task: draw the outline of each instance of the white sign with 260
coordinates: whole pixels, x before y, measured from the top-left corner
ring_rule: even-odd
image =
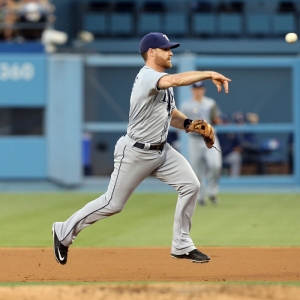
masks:
[[[34,78],[35,72],[35,68],[33,64],[28,62],[20,63],[11,63],[1,62],[0,65],[0,81],[22,81],[20,80],[26,81],[30,81]]]

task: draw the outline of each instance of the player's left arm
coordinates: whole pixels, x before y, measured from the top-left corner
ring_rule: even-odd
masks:
[[[204,120],[192,120],[176,109],[175,108],[172,112],[172,118],[170,124],[173,127],[180,129],[185,129],[187,133],[188,132],[195,132],[199,134],[203,137],[205,143],[208,148],[212,148],[214,144],[215,139],[214,135],[214,131],[211,125],[209,124]]]
[[[184,121],[189,118],[177,109],[174,109],[172,112],[172,118],[170,124],[173,127],[180,129],[185,129],[184,126]]]
[[[213,104],[215,105],[211,108],[211,117],[212,123],[213,125],[222,124],[222,121],[220,117],[220,110],[217,104]]]

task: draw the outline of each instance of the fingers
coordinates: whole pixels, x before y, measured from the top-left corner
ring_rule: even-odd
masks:
[[[224,84],[225,93],[228,93],[229,91],[229,85],[227,79],[225,82],[224,80],[223,86]]]
[[[227,93],[229,92],[229,82],[232,80],[228,78],[225,78],[222,83],[223,83],[224,89],[226,94]]]
[[[212,78],[213,83],[217,86],[218,93],[219,92],[223,91],[222,90],[222,84],[224,87],[225,93],[228,93],[229,91],[229,82],[231,82],[231,79],[228,78],[223,76],[224,75],[218,74],[219,75],[214,78]]]
[[[218,92],[221,92],[222,90],[222,84],[224,87],[225,93],[228,93],[229,91],[229,86],[228,81],[223,81],[223,83],[217,84],[216,84]]]

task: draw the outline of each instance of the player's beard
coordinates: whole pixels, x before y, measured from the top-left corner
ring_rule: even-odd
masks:
[[[172,66],[171,60],[169,60],[165,59],[160,56],[156,56],[155,59],[155,63],[162,68],[165,69],[171,68]]]

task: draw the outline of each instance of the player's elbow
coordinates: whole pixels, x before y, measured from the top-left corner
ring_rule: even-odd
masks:
[[[179,74],[175,74],[173,75],[168,75],[161,77],[159,81],[158,82],[158,87],[161,89],[165,89],[170,87],[174,87],[182,85],[181,83],[180,76],[177,75]]]

